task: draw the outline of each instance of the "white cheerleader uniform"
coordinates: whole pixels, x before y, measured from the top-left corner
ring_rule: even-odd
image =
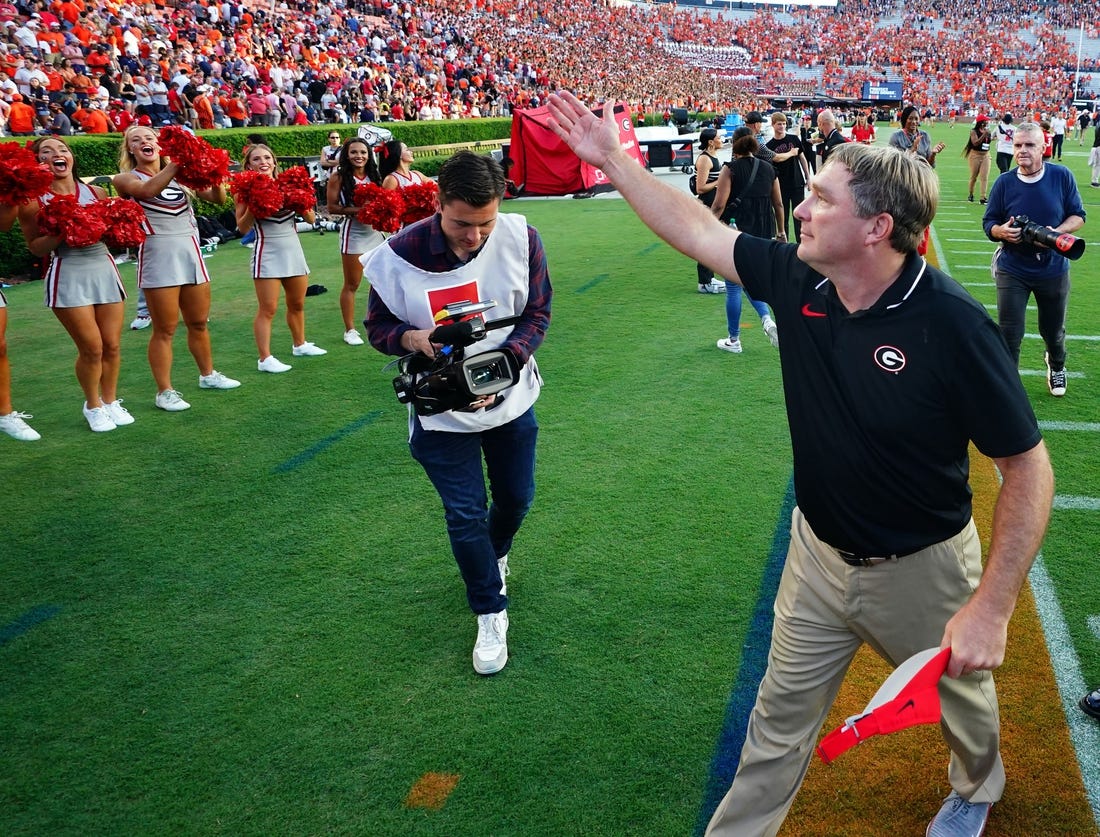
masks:
[[[384,242],[385,236],[370,226],[360,222],[353,216],[345,216],[340,235],[340,251],[342,255],[360,255],[370,252]],[[356,187],[367,184],[371,182],[368,177],[361,178],[353,177]],[[341,205],[348,206],[344,201],[344,197],[341,190]]]
[[[143,226],[147,237],[138,252],[137,275],[139,288],[160,288],[209,283],[210,279],[201,256],[199,234],[188,193],[173,178],[155,197],[135,200],[145,211],[146,221]],[[135,169],[132,173],[142,180],[149,180],[151,176]]]
[[[114,260],[105,244],[98,242],[87,247],[73,248],[61,243],[51,254],[44,278],[45,290],[45,306],[52,308],[69,308],[120,302],[126,299],[126,293]],[[77,195],[79,206],[95,205],[99,200],[90,186],[79,182]],[[49,192],[39,198],[40,205],[45,207],[55,196]]]
[[[254,279],[279,279],[310,274],[297,232],[295,213],[287,208],[270,217],[255,220],[256,240],[252,256],[252,274]]]

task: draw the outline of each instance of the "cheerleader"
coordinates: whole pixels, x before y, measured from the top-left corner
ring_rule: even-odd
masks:
[[[327,211],[331,215],[344,217],[340,235],[340,247],[343,275],[343,285],[340,296],[340,305],[345,331],[342,339],[349,345],[358,346],[364,342],[355,326],[355,295],[362,281],[363,268],[359,257],[379,246],[385,239],[382,233],[358,221],[355,217],[359,209],[352,201],[356,187],[370,183],[380,184],[381,180],[374,156],[368,143],[362,138],[350,138],[339,150],[335,167],[327,185]]]
[[[384,143],[380,152],[381,161],[378,168],[382,179],[381,186],[390,190],[401,189],[428,181],[427,177],[420,172],[411,169],[411,165],[414,159],[412,153],[405,144],[396,140]]]
[[[20,441],[34,441],[40,439],[40,435],[29,426],[25,420],[34,417],[29,414],[15,411],[11,401],[11,375],[5,334],[7,322],[6,299],[0,291],[0,431]],[[0,203],[0,232],[8,232],[12,227],[17,215],[17,206]]]
[[[155,407],[170,412],[186,410],[191,406],[172,385],[173,339],[181,314],[187,331],[188,347],[198,367],[200,389],[233,389],[241,384],[213,368],[211,344],[207,323],[210,307],[210,280],[201,255],[198,230],[188,191],[176,181],[177,163],[162,159],[156,131],[150,127],[134,125],[125,131],[119,154],[119,173],[112,180],[118,194],[134,199],[145,212],[147,238],[138,250],[137,273],[138,285],[145,293],[153,327],[148,349],[148,359],[157,388]],[[201,199],[219,205],[227,199],[224,187],[220,185],[197,193]]]
[[[280,285],[285,291],[287,312],[286,319],[293,341],[292,352],[293,356],[320,356],[328,352],[305,340],[305,320],[304,307],[309,271],[296,229],[295,213],[289,209],[283,209],[268,217],[256,219],[246,203],[235,200],[236,227],[243,233],[256,228],[256,241],[252,256],[252,271],[259,309],[252,325],[259,355],[258,368],[260,372],[281,373],[293,368],[273,356],[270,348],[272,324],[278,305]],[[274,178],[276,173],[276,156],[266,144],[258,143],[249,146],[243,160],[245,170],[256,171]],[[302,214],[307,223],[314,224],[315,214],[311,208]]]
[[[92,205],[108,197],[102,188],[85,185],[77,179],[73,154],[62,138],[49,136],[36,139],[31,148],[39,161],[53,172],[53,182],[48,193],[20,208],[18,217],[29,251],[37,257],[50,257],[45,274],[45,302],[70,335],[77,347],[76,375],[85,397],[83,414],[93,432],[106,432],[133,423],[134,419],[116,395],[120,366],[120,343],[124,312],[125,290],[111,254],[102,242],[82,247],[69,247],[60,236],[43,234],[39,230],[38,217],[40,210],[59,195],[75,196],[82,207]]]

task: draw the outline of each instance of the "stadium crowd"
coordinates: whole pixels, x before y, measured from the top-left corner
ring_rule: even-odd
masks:
[[[1004,0],[914,0],[843,0],[838,8],[765,7],[748,16],[661,4],[543,3],[520,0],[272,0],[177,0],[144,4],[99,0],[1,0],[0,5],[0,120],[9,134],[118,131],[144,115],[152,124],[187,123],[199,127],[432,119],[506,115],[514,109],[540,104],[552,90],[565,85],[587,98],[613,96],[649,113],[680,107],[721,112],[754,108],[784,91],[858,98],[863,81],[901,79],[909,101],[937,112],[1054,110],[1067,103],[1075,90],[1076,46],[1064,33],[1081,24],[1092,38],[1100,34],[1096,2],[1072,5],[1010,4]],[[791,72],[793,67],[821,70],[819,86]],[[1097,69],[1095,55],[1081,65],[1085,72]],[[701,61],[700,50],[718,51]],[[1076,79],[1086,89],[1091,77]]]

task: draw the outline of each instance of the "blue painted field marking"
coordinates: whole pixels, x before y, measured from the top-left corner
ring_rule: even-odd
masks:
[[[730,695],[707,779],[700,811],[694,832],[697,837],[703,834],[711,817],[732,783],[744,742],[747,722],[766,668],[773,622],[773,607],[790,540],[790,523],[795,503],[793,477],[788,484],[774,532],[751,622],[741,653],[741,663]]]
[[[39,605],[26,612],[9,624],[0,627],[0,646],[5,645],[12,640],[21,636],[40,624],[52,618],[61,611],[61,607],[54,605]]]
[[[584,293],[603,282],[609,278],[609,274],[605,273],[595,275],[589,282],[582,285],[576,289],[575,293]]]
[[[295,469],[307,463],[342,439],[365,426],[372,424],[383,415],[382,411],[372,411],[347,425],[288,460],[278,465],[272,470],[276,473],[284,473]]]

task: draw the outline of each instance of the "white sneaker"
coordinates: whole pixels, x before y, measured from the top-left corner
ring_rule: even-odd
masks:
[[[763,319],[762,327],[765,334],[773,347],[778,348],[779,346],[779,341],[777,325],[770,317]]]
[[[293,346],[292,351],[293,356],[319,356],[327,354],[327,351],[318,347],[311,342],[306,342],[297,346]]]
[[[719,294],[726,293],[726,286],[724,281],[711,280],[708,284],[700,284],[697,291],[702,294]]]
[[[0,431],[19,441],[35,441],[42,437],[28,425],[24,419],[34,418],[31,414],[14,411],[6,415],[0,415]]]
[[[507,641],[508,618],[506,609],[496,613],[477,615],[478,633],[473,653],[473,668],[479,674],[488,675],[497,673],[504,667],[508,658]]]
[[[140,330],[149,327],[151,324],[151,317],[139,315],[133,319],[130,325],[130,330]]]
[[[155,400],[155,406],[160,409],[171,412],[183,411],[189,409],[191,405],[183,399],[180,393],[173,389],[168,389],[161,392],[157,393]]]
[[[282,373],[290,370],[292,366],[281,362],[271,354],[267,358],[258,361],[258,370],[262,372],[277,373]]]
[[[104,407],[113,422],[117,426],[123,426],[133,424],[135,420],[128,410],[122,404],[122,399],[117,399],[113,402],[104,402]]]
[[[501,595],[507,595],[507,586],[506,579],[510,572],[508,565],[508,556],[507,554],[498,559],[498,567],[501,580]]]
[[[354,346],[363,345],[364,342],[358,331],[354,329],[349,329],[343,334],[343,339],[346,344]]]
[[[213,389],[226,390],[236,388],[240,386],[241,382],[237,380],[229,378],[216,370],[214,370],[208,375],[199,375],[199,387],[203,389]]]
[[[733,340],[726,338],[718,340],[716,344],[719,349],[733,353],[742,353],[742,346],[739,339]]]
[[[88,408],[87,402],[84,402],[83,413],[89,425],[90,429],[94,432],[106,432],[116,429],[117,426],[104,406],[93,408]]]

